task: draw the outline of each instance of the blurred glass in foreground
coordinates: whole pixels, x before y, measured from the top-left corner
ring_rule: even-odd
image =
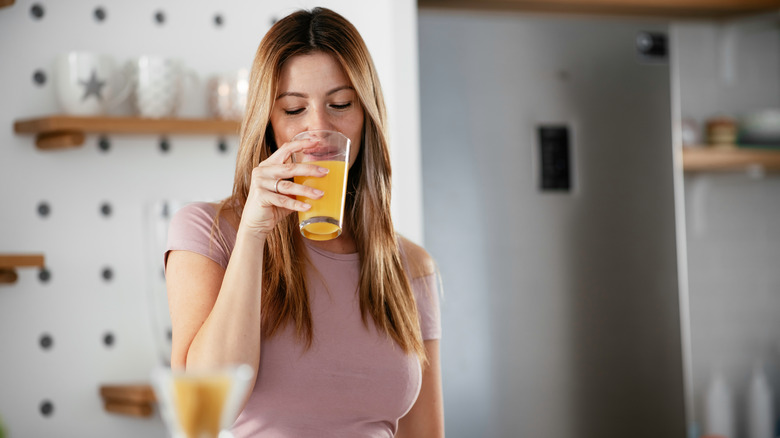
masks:
[[[228,438],[233,436],[229,430],[237,415],[242,401],[246,396],[254,370],[247,364],[211,371],[174,371],[168,368],[157,368],[152,374],[152,382],[163,419],[173,438]]]

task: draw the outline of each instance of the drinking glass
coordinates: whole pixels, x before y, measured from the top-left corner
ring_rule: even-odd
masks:
[[[304,131],[296,135],[293,140],[309,139],[316,141],[316,146],[293,154],[293,162],[312,164],[327,168],[329,171],[324,177],[302,176],[293,177],[295,183],[312,187],[323,191],[324,195],[319,199],[313,199],[303,196],[297,196],[298,200],[310,204],[311,208],[307,211],[298,213],[300,230],[304,237],[313,240],[323,241],[338,237],[342,232],[346,187],[349,161],[350,139],[339,132],[324,130]]]
[[[238,414],[241,403],[247,394],[254,371],[249,365],[241,365],[212,371],[174,371],[166,367],[156,368],[152,374],[152,382],[162,417],[173,438],[228,438],[233,437],[229,430]]]

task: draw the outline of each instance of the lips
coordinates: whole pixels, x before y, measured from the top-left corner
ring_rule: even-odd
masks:
[[[312,156],[319,158],[323,158],[328,157],[335,155],[340,151],[336,148],[330,145],[325,145],[320,147],[319,147],[306,151],[306,154]]]

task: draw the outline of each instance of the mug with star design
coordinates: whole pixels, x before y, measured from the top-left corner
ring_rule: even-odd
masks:
[[[68,52],[60,55],[56,58],[54,72],[56,97],[61,108],[66,114],[88,116],[105,115],[113,108],[129,97],[133,83],[118,63],[110,55],[87,52]]]

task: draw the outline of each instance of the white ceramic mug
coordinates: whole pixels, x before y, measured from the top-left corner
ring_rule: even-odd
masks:
[[[122,70],[118,68],[114,58],[108,55],[86,52],[68,52],[58,56],[55,61],[55,87],[57,99],[63,111],[73,115],[102,115],[128,97],[132,88],[132,83]]]
[[[240,69],[236,71],[219,74],[212,77],[209,82],[208,87],[209,106],[213,117],[226,120],[242,120],[244,116],[246,107],[249,83],[249,69]]]
[[[195,73],[186,68],[183,62],[179,59],[166,57],[145,55],[132,60],[129,64],[135,83],[134,103],[138,114],[143,117],[156,118],[175,117],[178,113],[187,85],[186,80],[196,80]]]

